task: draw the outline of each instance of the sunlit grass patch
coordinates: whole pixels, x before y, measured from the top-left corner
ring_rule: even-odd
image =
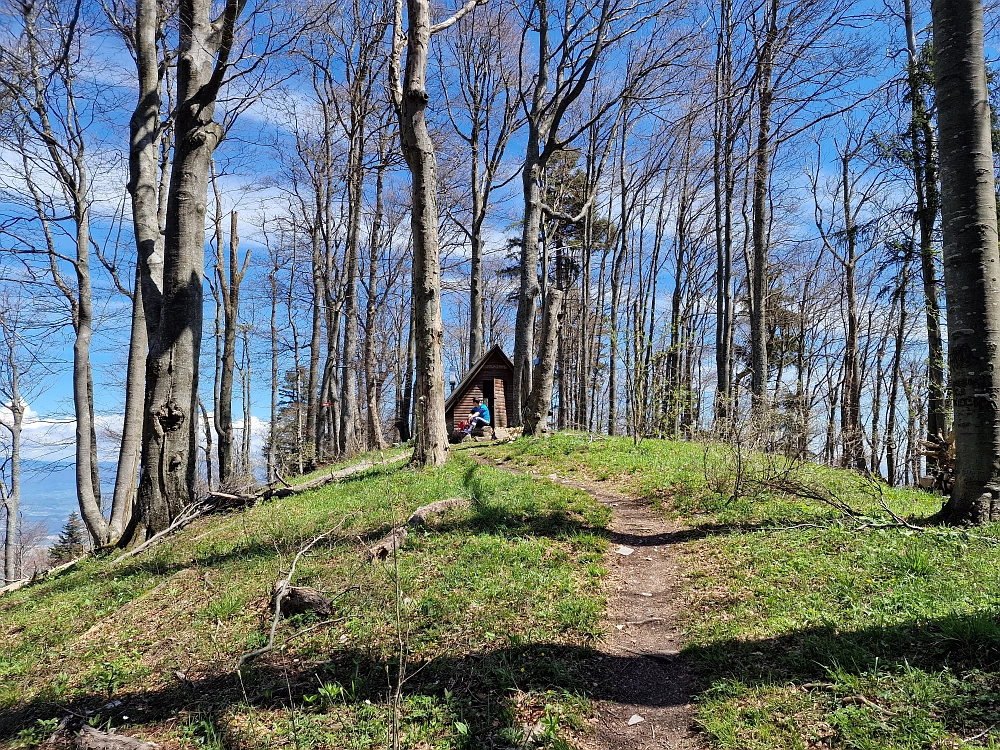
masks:
[[[687,654],[699,674],[698,723],[713,747],[754,750],[786,748],[908,748],[995,747],[1000,739],[1000,545],[956,530],[929,526],[927,532],[896,526],[882,504],[913,525],[923,528],[940,507],[940,497],[908,488],[889,489],[849,472],[804,463],[793,466],[796,481],[847,504],[859,517],[848,517],[828,503],[775,490],[764,482],[747,481],[734,499],[725,464],[734,455],[732,447],[645,440],[638,446],[624,438],[596,438],[570,433],[493,448],[490,457],[543,475],[553,472],[611,484],[657,504],[689,526],[687,540],[679,545],[687,573]],[[744,455],[747,477],[751,480],[788,465],[776,458]],[[977,535],[1000,537],[1000,525],[974,530]]]
[[[113,566],[110,559],[89,560],[63,576],[0,599],[0,631],[11,646],[0,653],[0,746],[25,731],[29,747],[35,722],[80,712],[132,734],[191,747],[384,747],[394,725],[411,746],[475,747],[482,738],[523,730],[520,720],[533,710],[549,715],[553,741],[581,721],[585,663],[600,620],[603,532],[610,514],[583,492],[502,472],[460,457],[441,469],[415,472],[398,463],[308,493],[272,501],[238,513],[202,518],[154,550]],[[326,622],[296,617],[279,625],[277,649],[250,662],[239,675],[234,669],[240,655],[266,644],[272,588],[303,544],[329,528],[335,531],[300,560],[294,583],[316,587],[333,600],[334,615]],[[413,529],[397,560],[369,562],[365,548],[421,505],[451,497],[467,497],[470,507],[448,512],[430,528]]]

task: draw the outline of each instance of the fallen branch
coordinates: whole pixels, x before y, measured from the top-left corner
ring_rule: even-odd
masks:
[[[376,467],[392,465],[404,462],[409,459],[408,453],[378,461],[366,460],[299,484],[291,485],[281,480],[287,486],[276,489],[272,484],[256,494],[259,499],[282,498],[317,489],[331,483],[337,482]]]
[[[401,526],[394,529],[381,540],[368,550],[369,560],[386,559],[394,552],[399,550],[404,544],[408,534],[406,526]]]
[[[469,506],[468,500],[461,498],[450,498],[433,502],[418,508],[412,513],[405,524],[394,528],[384,537],[367,551],[370,560],[381,559],[386,559],[393,553],[399,550],[404,544],[408,535],[408,528],[427,526],[433,516],[439,515],[450,509],[465,508]]]
[[[97,730],[92,727],[85,725],[74,738],[73,747],[79,750],[154,750],[160,746],[154,744],[141,741],[135,738],[122,735],[104,733]]]
[[[272,601],[274,610],[267,643],[262,647],[242,655],[238,661],[236,669],[238,673],[246,661],[274,649],[274,644],[278,624],[282,616],[282,602],[293,587],[291,585],[299,560],[318,543],[343,527],[347,520],[346,517],[340,524],[318,535],[305,545],[301,547],[293,559],[291,566],[287,575],[275,584]]]
[[[432,516],[438,515],[448,510],[458,508],[468,508],[469,502],[464,498],[448,498],[450,499],[440,500],[420,507],[413,512],[407,520],[406,525],[410,527],[427,525]]]
[[[866,491],[875,498],[882,510],[889,517],[888,521],[874,517],[852,506],[848,503],[838,498],[829,489],[809,485],[785,473],[778,476],[753,481],[760,486],[805,499],[811,499],[825,504],[839,511],[842,515],[857,523],[850,531],[898,529],[945,538],[958,538],[989,542],[995,544],[1000,543],[1000,538],[990,536],[973,534],[961,529],[948,529],[931,526],[921,526],[908,522],[891,509],[885,499],[882,487],[874,478],[864,478],[867,484]],[[797,526],[785,527],[781,529],[812,526],[815,524],[798,524]]]
[[[37,574],[33,576],[22,579],[6,586],[0,588],[0,596],[16,591],[27,586],[32,583],[44,581],[75,566],[88,557],[90,554],[79,557],[43,572]]]
[[[214,509],[214,505],[204,501],[187,506],[169,526],[151,537],[145,542],[123,553],[112,561],[112,565],[139,554],[155,544],[166,536],[184,527],[208,511]]]

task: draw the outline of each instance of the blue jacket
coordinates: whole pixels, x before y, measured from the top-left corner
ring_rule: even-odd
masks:
[[[488,423],[489,423],[491,419],[489,410],[486,404],[480,404],[473,408],[471,413],[479,416]]]

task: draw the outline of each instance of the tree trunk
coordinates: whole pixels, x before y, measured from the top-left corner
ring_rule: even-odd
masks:
[[[478,362],[484,352],[483,289],[483,275],[482,271],[483,249],[482,227],[486,210],[484,197],[480,182],[480,122],[477,112],[473,117],[470,145],[472,220],[470,243],[470,284],[469,289],[470,311],[469,355],[468,362],[470,369]]]
[[[200,348],[202,335],[205,220],[209,169],[212,153],[224,134],[220,125],[214,121],[215,102],[228,62],[236,19],[243,5],[237,0],[227,0],[222,18],[213,25],[210,0],[181,0],[177,65],[177,100],[174,123],[175,142],[164,236],[163,296],[158,328],[151,338],[147,362],[142,470],[139,503],[147,535],[163,531],[194,499],[197,464],[198,385]]]
[[[956,481],[950,498],[941,514],[950,523],[982,523],[1000,519],[1000,360],[1000,294],[996,202],[991,141],[991,120],[983,47],[983,13],[981,0],[932,0],[932,11],[935,45],[935,71],[940,139],[943,248],[949,341],[949,366],[954,406]]]
[[[948,433],[944,375],[945,354],[941,328],[937,270],[935,266],[935,242],[934,229],[939,206],[936,144],[933,123],[927,110],[925,96],[920,84],[916,41],[910,0],[904,0],[904,18],[907,38],[909,91],[911,106],[910,136],[916,205],[916,216],[919,223],[921,271],[924,293],[925,316],[928,344],[928,376],[927,431],[931,437]]]
[[[218,461],[219,487],[224,490],[230,487],[233,478],[234,462],[232,406],[237,328],[238,324],[240,282],[242,278],[238,261],[238,214],[234,210],[231,214],[230,240],[228,266],[228,281],[222,245],[222,236],[220,228],[217,251],[216,273],[222,305],[223,319],[223,340],[218,397],[214,413],[215,426],[218,439]],[[217,214],[221,222],[221,201],[217,194]]]
[[[444,336],[441,306],[440,252],[438,243],[437,172],[436,158],[425,115],[429,97],[426,88],[426,72],[431,30],[429,0],[407,0],[408,24],[406,63],[399,100],[400,135],[402,151],[412,178],[411,227],[413,245],[412,290],[414,337],[416,353],[416,393],[418,405],[417,433],[413,461],[423,466],[440,465],[447,460],[449,448],[444,408],[445,384],[442,349]],[[397,13],[396,34],[401,23]]]
[[[716,292],[716,376],[715,417],[720,427],[729,420],[731,412],[732,388],[732,357],[730,347],[733,328],[732,255],[733,132],[731,16],[731,2],[724,0],[720,5],[720,27],[717,46],[715,119],[714,126],[713,175],[716,241],[717,245]]]
[[[11,438],[10,453],[11,462],[10,475],[10,491],[8,495],[5,486],[3,502],[6,509],[6,530],[4,556],[4,574],[6,584],[10,584],[19,578],[21,573],[18,569],[17,550],[17,534],[20,493],[21,436],[24,413],[24,407],[21,402],[19,386],[19,366],[15,360],[16,344],[12,337],[8,342],[8,352],[11,377],[10,386],[12,421],[8,429]]]
[[[277,323],[278,293],[278,280],[277,275],[280,267],[275,256],[274,263],[269,274],[269,284],[271,300],[270,329],[270,363],[271,367],[270,388],[270,406],[269,429],[267,460],[267,478],[269,483],[275,481],[277,474],[277,432],[279,381],[279,356],[278,343],[279,339]],[[297,398],[294,407],[298,408]]]
[[[768,231],[767,200],[770,175],[770,121],[773,92],[772,78],[778,27],[778,0],[770,0],[766,37],[760,51],[757,66],[759,103],[755,163],[753,178],[753,214],[752,235],[753,249],[751,283],[750,343],[751,353],[751,392],[754,414],[761,417],[767,409],[767,306],[766,302],[767,286]]]
[[[538,136],[534,128],[529,123],[528,145],[529,155],[524,164],[522,178],[524,197],[524,213],[520,267],[520,281],[517,312],[515,321],[514,372],[512,387],[512,399],[514,406],[514,413],[508,416],[511,426],[516,427],[522,423],[522,412],[532,387],[531,363],[534,352],[534,328],[537,302],[540,291],[538,278],[539,238],[542,211],[540,181],[544,168],[531,154],[532,147],[537,150]]]
[[[352,121],[350,147],[347,166],[348,194],[348,222],[345,261],[344,333],[342,350],[343,366],[343,376],[341,382],[339,451],[341,456],[352,457],[358,450],[356,429],[358,412],[357,381],[358,305],[358,267],[361,225],[363,175],[363,121]],[[350,118],[358,118],[357,106],[353,106]]]
[[[412,437],[413,389],[413,380],[415,364],[415,347],[412,305],[407,339],[406,358],[402,391],[397,427],[401,444],[408,442]]]
[[[142,295],[141,270],[137,263],[133,296],[131,332],[127,367],[124,420],[112,506],[108,541],[115,543],[122,537],[131,520],[135,505],[142,443],[144,373],[148,342]]]
[[[375,211],[370,232],[368,267],[368,283],[366,307],[364,351],[368,445],[370,449],[384,450],[387,446],[382,430],[376,367],[375,342],[377,307],[377,274],[381,236],[381,226],[384,209],[384,163],[378,169],[376,180],[376,192]]]
[[[539,360],[532,377],[533,387],[529,397],[524,420],[524,435],[533,436],[545,430],[552,397],[557,349],[557,344],[564,297],[564,292],[551,285],[547,291],[541,333]]]
[[[306,465],[313,466],[320,451],[320,434],[319,414],[321,409],[320,382],[319,367],[323,320],[323,308],[328,296],[325,281],[325,266],[320,235],[321,231],[322,214],[318,207],[311,233],[312,259],[313,300],[309,367],[307,385],[307,399],[305,432],[306,438],[313,446],[307,457]],[[332,335],[328,329],[327,336]]]
[[[895,330],[894,347],[891,368],[885,441],[886,447],[887,481],[890,486],[896,486],[898,479],[897,465],[898,457],[896,432],[897,428],[897,404],[901,374],[901,368],[907,323],[907,287],[909,283],[909,261],[903,264],[896,293],[899,313],[899,319]]]

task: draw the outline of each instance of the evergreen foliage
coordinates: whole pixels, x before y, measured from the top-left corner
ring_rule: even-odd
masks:
[[[86,549],[85,543],[86,539],[82,522],[77,512],[73,511],[69,516],[56,542],[49,550],[49,561],[51,565],[56,566],[62,564],[80,556]]]

